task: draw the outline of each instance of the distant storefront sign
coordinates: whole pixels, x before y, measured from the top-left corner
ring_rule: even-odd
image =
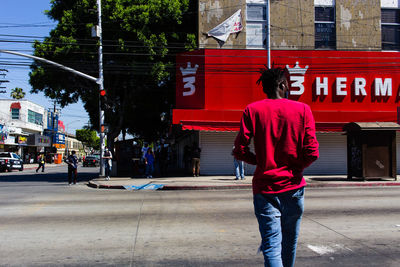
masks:
[[[50,137],[38,134],[31,134],[28,139],[28,143],[30,146],[45,147],[49,147],[51,146]]]
[[[4,144],[9,145],[16,145],[16,138],[15,136],[7,135],[9,136],[5,139]]]
[[[60,144],[64,144],[65,146],[65,134],[59,133],[56,134],[55,142],[53,143]]]
[[[27,145],[28,143],[28,138],[24,136],[18,136],[17,141],[18,144],[21,145]]]
[[[53,148],[54,147],[58,149],[64,149],[65,148],[65,144],[53,144]]]

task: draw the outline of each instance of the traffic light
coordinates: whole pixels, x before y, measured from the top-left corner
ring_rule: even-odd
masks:
[[[103,88],[101,91],[100,89],[100,105],[102,110],[105,110],[107,107],[107,101],[106,92]]]

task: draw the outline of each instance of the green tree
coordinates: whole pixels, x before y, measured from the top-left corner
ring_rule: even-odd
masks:
[[[25,93],[22,88],[17,87],[13,89],[12,88],[10,95],[13,99],[23,99],[25,97]]]
[[[104,79],[107,101],[105,105],[105,121],[109,126],[108,140],[111,142],[122,131],[153,140],[166,126],[160,119],[160,114],[164,112],[169,113],[174,101],[175,90],[174,81],[174,62],[176,53],[195,48],[196,44],[195,29],[197,15],[192,10],[196,10],[197,0],[102,0],[104,71]],[[98,39],[91,37],[91,27],[97,24],[97,13],[96,0],[51,0],[51,8],[46,14],[52,19],[59,23],[42,42],[36,41],[34,45],[35,55],[63,64],[98,78]],[[98,85],[81,77],[66,72],[36,60],[31,66],[30,81],[34,93],[41,91],[47,96],[58,101],[62,107],[81,99],[93,125],[98,129],[99,113],[99,93]]]
[[[76,130],[76,136],[77,140],[81,141],[84,146],[96,149],[99,149],[98,144],[99,137],[97,136],[96,131],[87,128],[83,128],[85,129]]]

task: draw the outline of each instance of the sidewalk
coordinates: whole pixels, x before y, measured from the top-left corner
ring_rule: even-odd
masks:
[[[38,167],[38,163],[34,163],[32,164],[24,164],[24,170],[29,170],[36,169]],[[61,164],[47,163],[45,164],[45,168],[57,167],[66,165],[66,163],[62,162]]]
[[[143,190],[206,190],[229,189],[251,189],[252,177],[246,177],[246,180],[235,180],[233,176],[201,176],[199,177],[178,177],[156,178],[149,178],[112,177],[108,182],[103,178],[96,178],[89,181],[88,185],[93,188],[110,189]],[[400,186],[400,176],[397,180],[386,178],[369,179],[365,181],[358,179],[348,180],[345,175],[339,175],[337,176],[305,176],[309,188],[310,187],[350,187],[383,186]]]

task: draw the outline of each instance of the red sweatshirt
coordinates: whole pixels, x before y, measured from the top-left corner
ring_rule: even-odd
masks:
[[[284,99],[266,99],[252,103],[247,106],[242,116],[240,130],[235,141],[234,156],[238,159],[257,166],[253,179],[253,194],[264,193],[268,194],[275,193],[279,193],[299,188],[307,185],[303,176],[303,170],[319,157],[318,147],[319,145],[315,135],[315,122],[309,106],[303,103]],[[255,154],[249,150],[249,145],[253,137],[254,141]]]

